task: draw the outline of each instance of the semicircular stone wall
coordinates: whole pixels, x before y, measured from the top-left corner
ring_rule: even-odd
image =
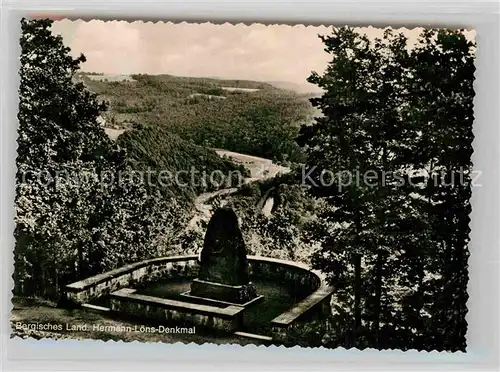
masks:
[[[64,299],[66,304],[74,306],[81,305],[121,289],[154,282],[160,279],[181,277],[188,278],[196,278],[199,267],[198,255],[185,255],[155,258],[134,263],[70,284],[65,287]],[[271,321],[274,335],[278,338],[285,337],[286,331],[296,321],[306,316],[329,313],[332,289],[326,282],[324,277],[320,272],[310,269],[308,265],[290,261],[258,256],[248,256],[250,277],[257,277],[283,283],[304,294],[304,299]]]

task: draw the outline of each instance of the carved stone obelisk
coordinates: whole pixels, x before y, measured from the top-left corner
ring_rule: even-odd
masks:
[[[237,216],[231,208],[221,208],[216,210],[209,222],[204,240],[204,244],[200,258],[200,267],[198,277],[192,282],[190,295],[232,303],[243,304],[257,297],[254,285],[250,282],[249,278],[247,254],[243,236],[239,227]]]

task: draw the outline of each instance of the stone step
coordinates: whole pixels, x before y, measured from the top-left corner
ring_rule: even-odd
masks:
[[[84,308],[95,311],[102,312],[109,312],[110,310],[109,308],[96,305],[91,305],[93,304],[84,303],[86,304],[82,304],[82,308]]]
[[[248,338],[262,341],[266,341],[270,342],[273,341],[272,337],[263,335],[249,333],[238,331],[234,333],[234,334],[238,336]]]

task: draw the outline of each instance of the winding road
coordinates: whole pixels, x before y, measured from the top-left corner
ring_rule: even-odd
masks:
[[[288,173],[290,168],[278,165],[273,163],[272,160],[225,150],[215,149],[216,153],[221,157],[226,157],[235,163],[244,165],[250,172],[250,177],[244,178],[243,183],[247,183],[272,178],[281,173]],[[237,186],[232,188],[227,188],[201,194],[197,197],[195,203],[196,213],[188,224],[188,228],[193,227],[201,220],[208,220],[211,215],[211,206],[210,201],[217,196],[226,196],[234,193],[238,190]],[[264,205],[268,210],[270,205],[272,208],[272,201],[267,201]]]

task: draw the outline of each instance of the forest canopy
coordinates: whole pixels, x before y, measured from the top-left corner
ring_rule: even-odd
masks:
[[[168,75],[131,75],[135,81],[106,81],[91,79],[84,72],[79,75],[87,87],[109,103],[110,109],[104,116],[108,124],[118,127],[126,127],[137,123],[150,127],[161,127],[176,135],[197,145],[212,148],[219,148],[282,161],[302,162],[305,155],[295,141],[299,126],[311,120],[313,110],[308,100],[309,95],[276,88],[269,84],[249,81],[225,80],[177,77]]]

